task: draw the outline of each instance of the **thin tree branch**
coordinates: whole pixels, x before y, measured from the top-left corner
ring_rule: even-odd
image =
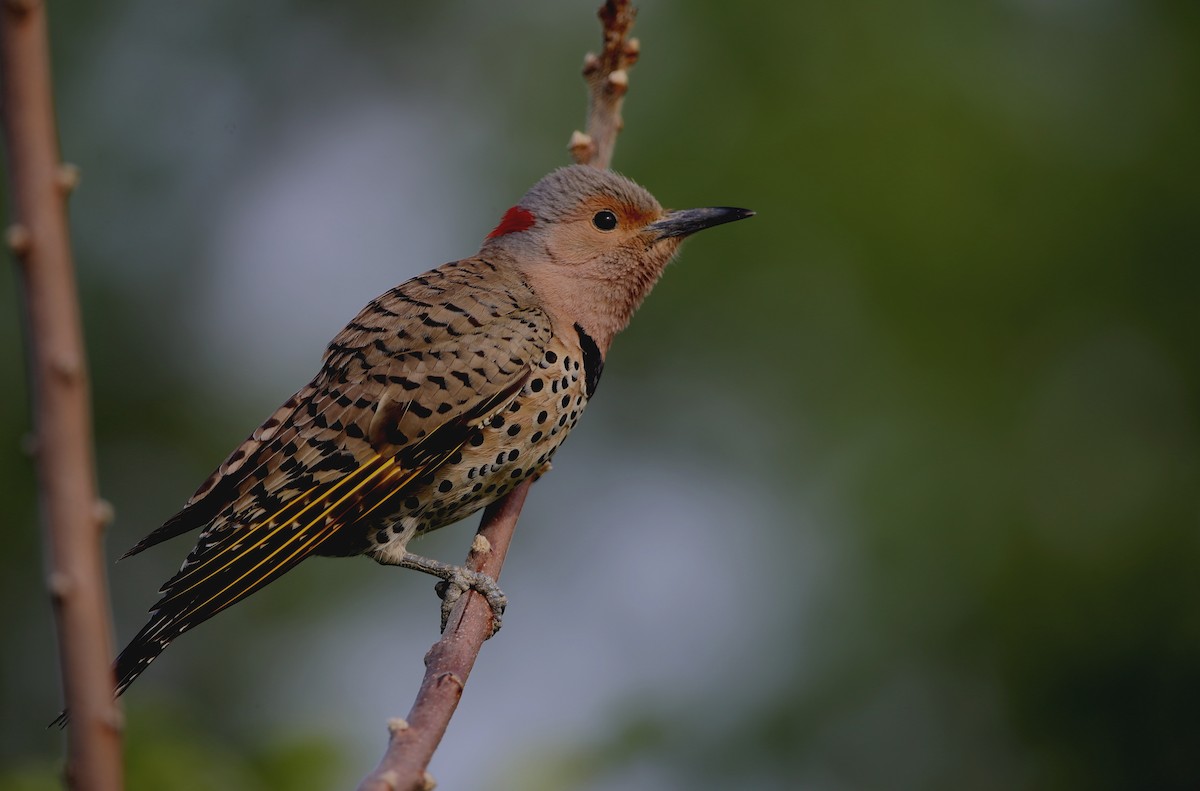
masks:
[[[600,9],[598,15],[602,22],[604,35],[600,56],[590,52],[585,56],[583,74],[589,90],[587,133],[576,131],[572,134],[568,147],[576,163],[590,165],[604,170],[610,167],[617,136],[624,126],[621,111],[624,97],[628,89],[628,71],[636,62],[640,53],[639,40],[629,37],[636,15],[636,10],[628,0],[608,0]]]
[[[357,791],[427,791],[435,786],[427,767],[448,726],[483,643],[492,633],[492,612],[485,598],[473,590],[459,599],[442,636],[425,656],[426,672],[407,718],[390,720],[388,748],[376,769],[361,782]],[[574,132],[569,148],[576,162],[604,169],[609,166],[622,123],[620,110],[628,85],[627,69],[636,61],[639,49],[637,40],[627,38],[636,12],[629,0],[608,0],[598,13],[604,29],[604,47],[600,57],[589,53],[585,61],[584,76],[589,88],[588,133]],[[527,480],[486,509],[465,565],[497,580],[532,479]]]
[[[426,672],[407,719],[394,719],[389,722],[389,746],[378,767],[359,785],[359,791],[416,791],[433,788],[434,783],[426,768],[443,736],[483,643],[492,632],[492,610],[484,597],[472,591],[470,595],[462,596],[451,614],[442,637],[425,656]],[[497,579],[532,480],[528,479],[486,509],[466,562],[468,567]]]
[[[112,695],[114,683],[109,663],[112,653],[108,597],[102,560],[101,535],[111,509],[97,499],[86,364],[66,215],[66,197],[78,178],[74,169],[60,163],[52,97],[45,7],[36,0],[5,0],[0,12],[0,90],[14,220],[6,232],[7,242],[20,264],[26,312],[41,512],[48,554],[48,586],[55,610],[65,700],[70,712],[67,777],[71,787],[88,791],[115,791],[122,787],[120,716]]]

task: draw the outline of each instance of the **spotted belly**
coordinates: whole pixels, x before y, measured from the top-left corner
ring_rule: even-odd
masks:
[[[582,414],[589,395],[580,355],[561,348],[548,350],[522,391],[503,411],[472,432],[466,444],[433,473],[424,475],[399,503],[398,510],[369,527],[367,553],[384,560],[400,558],[412,538],[463,519],[514,489],[520,482],[542,471]]]

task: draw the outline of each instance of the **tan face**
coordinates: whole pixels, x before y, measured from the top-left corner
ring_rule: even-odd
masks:
[[[555,263],[572,267],[599,266],[608,271],[617,258],[645,256],[655,244],[655,234],[646,227],[662,218],[664,212],[657,206],[640,205],[619,201],[607,196],[588,196],[582,201],[546,234],[546,247]],[[655,257],[669,258],[676,244],[670,244]]]
[[[666,212],[648,191],[618,174],[577,165],[558,169],[538,182],[507,212],[485,241],[480,256],[518,271],[541,299],[541,306],[557,324],[570,328],[574,323],[584,328],[603,351],[612,337],[624,327],[686,237],[698,230],[751,215],[747,210],[722,207]]]

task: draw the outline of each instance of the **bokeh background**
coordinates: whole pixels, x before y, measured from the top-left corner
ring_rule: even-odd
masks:
[[[511,603],[502,635],[487,645],[432,769],[444,789],[1197,789],[1200,777],[1200,7],[1192,0],[922,0],[882,3],[645,1],[637,28],[645,55],[635,70],[615,164],[672,206],[749,205],[760,216],[694,238],[612,351],[597,400],[529,501],[503,578]],[[71,211],[93,378],[100,486],[118,514],[106,544],[111,560],[171,514],[235,443],[315,371],[325,342],[371,297],[435,264],[467,255],[526,187],[566,159],[565,142],[585,112],[579,62],[598,42],[595,2],[446,2],[50,3],[62,149],[84,174]],[[431,580],[359,560],[315,560],[178,642],[126,696],[131,789],[351,788],[383,752],[385,718],[406,712],[438,625]],[[0,274],[0,452],[5,550],[0,555],[0,789],[54,788],[63,737],[44,728],[61,704],[29,462],[20,449],[29,424],[15,269]],[[190,544],[184,538],[110,568],[118,644],[129,638]],[[455,561],[464,555],[474,524],[460,524],[422,543],[423,552]]]

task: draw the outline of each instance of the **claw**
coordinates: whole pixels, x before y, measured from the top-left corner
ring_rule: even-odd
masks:
[[[489,637],[494,636],[501,628],[503,613],[507,604],[507,598],[492,578],[482,573],[460,567],[453,567],[449,576],[435,585],[435,591],[442,600],[441,613],[441,631],[445,631],[449,617],[455,605],[464,593],[470,590],[475,590],[485,597],[492,610],[492,630]]]
[[[442,599],[441,616],[441,628],[444,633],[451,612],[455,604],[467,590],[475,590],[485,597],[492,610],[492,630],[489,638],[500,630],[502,617],[508,599],[490,576],[465,567],[455,566],[406,552],[401,558],[373,556],[378,562],[417,570],[438,577],[441,581],[434,586],[438,596]]]

